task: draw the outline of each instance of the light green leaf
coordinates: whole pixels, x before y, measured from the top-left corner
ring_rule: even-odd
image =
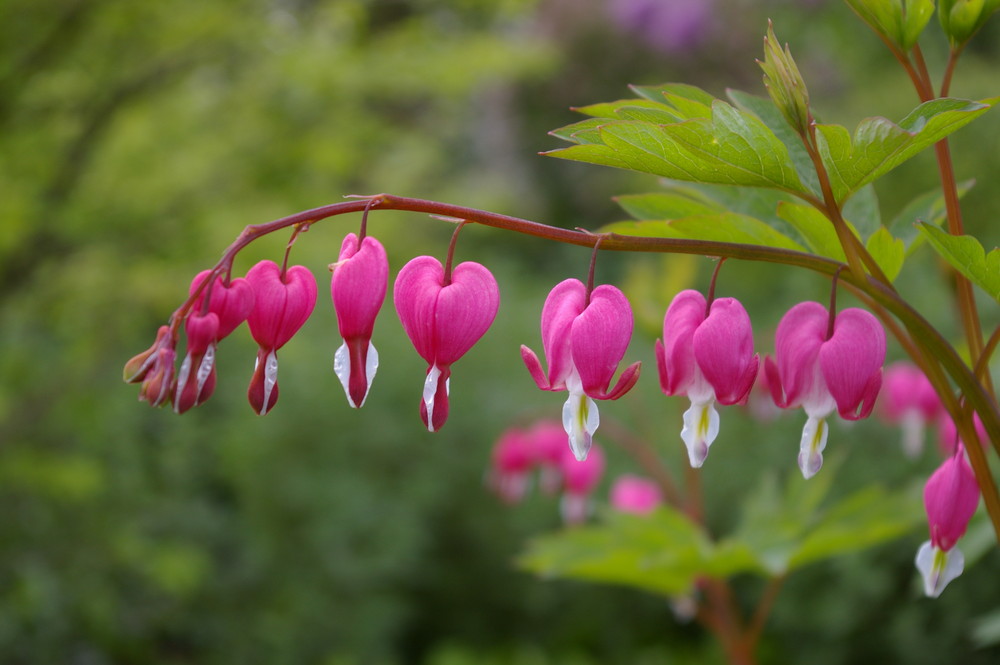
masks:
[[[994,299],[1000,302],[1000,249],[995,248],[987,254],[983,247],[975,237],[966,235],[955,236],[927,223],[921,222],[918,227],[941,257],[972,282],[981,288]]]
[[[655,102],[663,102],[667,100],[688,118],[701,117],[708,118],[711,114],[711,107],[715,98],[709,93],[695,86],[679,83],[668,83],[655,86],[629,86],[631,90],[645,99]]]
[[[683,217],[724,213],[726,208],[694,188],[672,187],[669,192],[615,196],[615,201],[630,215],[638,220],[670,220]]]
[[[857,191],[843,206],[842,215],[856,231],[856,235],[865,240],[873,233],[882,226],[880,208],[878,198],[873,185],[869,184]]]
[[[867,118],[859,124],[852,138],[844,127],[836,125],[817,125],[818,147],[825,166],[829,174],[834,195],[838,202],[842,202],[858,190],[989,110],[999,99],[995,98],[976,102],[942,97],[922,104],[897,124],[883,118]]]
[[[861,0],[846,0],[848,5],[877,32],[903,51],[908,51],[916,42],[934,12],[934,0]]]
[[[550,132],[550,134],[566,141],[581,144],[601,144],[600,129],[603,125],[607,123],[607,120],[602,118],[589,118],[589,119],[568,125]]]
[[[624,109],[629,109],[633,112],[644,111],[654,112],[656,117],[661,119],[657,121],[662,123],[683,121],[685,117],[665,104],[662,100],[657,102],[641,99],[628,99],[613,102],[601,103],[574,108],[577,112],[596,118],[613,119],[621,118],[620,112]]]
[[[729,89],[727,95],[739,109],[755,114],[775,135],[786,146],[799,178],[814,195],[821,196],[816,171],[803,142],[800,136],[796,133],[770,99],[757,96],[741,91]]]
[[[600,124],[592,122],[557,129],[552,134],[579,144],[545,153],[554,156],[643,172],[683,181],[771,188],[807,195],[809,191],[800,181],[787,148],[757,116],[715,99],[711,107],[711,117],[692,116],[706,107],[699,101],[668,92],[665,98],[682,115],[692,118],[681,122],[665,122],[673,112],[663,105],[627,106],[622,102],[587,107],[586,112],[613,115],[630,120],[610,118]]]
[[[916,221],[924,221],[935,226],[940,226],[946,217],[946,209],[943,195],[939,188],[914,198],[888,225],[890,233],[904,242],[907,257],[922,244],[925,236],[920,233],[916,225]],[[975,184],[975,180],[968,180],[958,184],[957,190],[959,198],[963,197]]]
[[[699,528],[680,512],[667,508],[662,508],[647,516],[640,516],[618,513],[607,513],[604,524],[568,529],[534,539],[518,561],[520,566],[544,577],[563,577],[626,585],[669,595],[677,595],[687,592],[703,569],[710,547]]]
[[[794,227],[801,236],[809,250],[818,255],[827,257],[842,262],[846,262],[846,258],[831,221],[815,208],[809,205],[786,202],[778,204],[778,215]]]
[[[601,231],[643,237],[677,238],[759,245],[798,251],[806,251],[802,245],[763,222],[753,217],[726,212],[717,214],[699,215],[669,220],[651,220],[619,222],[605,226]]]
[[[906,253],[905,245],[902,240],[893,237],[891,233],[884,227],[880,227],[877,231],[870,236],[866,244],[866,248],[873,257],[890,282],[894,281],[902,268]]]

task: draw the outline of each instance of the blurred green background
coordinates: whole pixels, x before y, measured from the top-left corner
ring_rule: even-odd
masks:
[[[350,410],[331,368],[339,341],[325,283],[343,235],[356,228],[357,217],[324,221],[299,240],[292,256],[320,279],[320,301],[309,323],[281,353],[281,402],[265,419],[255,416],[244,399],[256,349],[243,327],[219,349],[219,386],[210,402],[182,417],[136,403],[136,390],[120,382],[123,362],[143,348],[185,295],[192,275],[211,265],[243,227],[337,200],[344,194],[387,192],[485,208],[561,226],[594,228],[623,217],[611,196],[656,188],[652,179],[536,156],[558,143],[545,132],[575,120],[568,107],[629,96],[627,83],[689,82],[722,96],[727,86],[764,94],[756,59],[768,17],[793,49],[823,119],[851,126],[867,114],[901,118],[917,101],[879,42],[841,3],[744,0],[243,0],[144,2],[125,0],[5,0],[0,10],[0,501],[0,663],[341,663],[457,665],[472,663],[701,663],[722,661],[708,634],[675,619],[666,600],[620,589],[540,581],[514,569],[513,560],[527,537],[560,526],[556,501],[536,496],[514,509],[503,506],[482,486],[492,443],[506,426],[560,413],[560,396],[538,393],[517,357],[520,342],[539,348],[537,314],[552,283],[584,274],[590,253],[477,227],[465,230],[457,256],[486,263],[502,286],[501,315],[486,337],[454,368],[452,416],[442,433],[425,433],[417,412],[425,367],[406,339],[388,301],[375,330],[382,366],[364,410]],[[998,662],[984,616],[996,606],[995,551],[933,602],[921,598],[911,558],[926,534],[918,532],[899,544],[810,568],[787,582],[764,641],[763,662]],[[605,255],[597,277],[626,285],[640,321],[628,358],[645,360],[645,376],[630,398],[601,406],[602,414],[652,441],[673,469],[680,469],[679,400],[663,399],[656,384],[651,346],[666,304],[679,287],[707,284],[708,260]],[[722,528],[765,468],[793,471],[800,420],[791,416],[763,427],[730,408],[705,476],[710,512]],[[1000,117],[995,112],[955,137],[958,177],[981,179],[966,199],[967,226],[990,247],[998,242]],[[838,479],[846,490],[874,482],[900,487],[935,468],[934,452],[913,463],[899,455],[895,432],[870,421],[833,432],[830,445],[851,451]],[[828,283],[764,266],[727,264],[718,288],[745,300],[764,352],[781,312],[800,298],[824,298]],[[374,212],[369,227],[387,246],[393,271],[418,252],[443,256],[452,228],[414,214]],[[952,93],[973,99],[997,94],[997,20],[969,51]],[[904,272],[903,291],[949,332],[955,320],[930,255]],[[878,186],[886,218],[936,182],[928,155],[905,165]],[[237,261],[237,272],[284,249],[285,235],[255,243]],[[609,447],[611,471],[635,470],[624,454]],[[944,47],[932,26],[925,48],[934,64]],[[747,606],[759,590],[746,583]]]

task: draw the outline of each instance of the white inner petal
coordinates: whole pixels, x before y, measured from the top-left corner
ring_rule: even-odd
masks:
[[[187,383],[191,368],[192,362],[190,354],[186,354],[178,371],[177,377],[176,390],[174,409],[178,412],[180,397]]]
[[[428,430],[433,433],[433,411],[438,381],[441,374],[440,370],[435,364],[428,373],[425,379],[422,398],[426,409]],[[446,381],[446,394],[449,390],[448,381]]]
[[[933,546],[930,541],[926,541],[920,546],[914,563],[923,577],[925,594],[929,597],[936,598],[951,581],[960,576],[964,569],[964,556],[958,548],[954,547],[947,551],[943,551]]]
[[[270,396],[274,389],[277,383],[277,379],[278,363],[275,350],[270,350],[265,360],[264,377],[264,386],[263,405],[261,415],[264,415],[269,409]]]
[[[683,427],[680,435],[685,444],[688,451],[689,461],[693,468],[700,468],[707,457],[710,446],[718,435],[720,421],[718,412],[714,407],[714,398],[707,401],[699,402],[692,401],[691,407],[683,414]]]
[[[583,392],[571,391],[567,400],[564,405],[562,415],[563,425],[569,439],[570,448],[578,461],[585,460],[592,444],[592,437],[599,425],[599,412],[595,402]]]
[[[367,386],[365,396],[362,402],[362,407],[367,397],[368,392],[369,392],[379,364],[379,358],[378,353],[371,341],[369,340],[368,352],[367,355],[365,372],[366,370]]]
[[[348,401],[352,408],[356,408],[359,406],[353,402],[350,392],[349,384],[351,369],[350,353],[345,341],[336,351],[334,358],[334,371],[341,383]]]
[[[798,464],[803,475],[807,479],[815,475],[821,468],[823,461],[822,452],[825,448],[827,441],[829,428],[825,418],[815,417],[810,415],[803,429],[798,458]]]
[[[200,394],[206,382],[211,374],[212,369],[214,365],[216,345],[212,342],[208,347],[198,368],[196,376],[197,382],[197,393]]]

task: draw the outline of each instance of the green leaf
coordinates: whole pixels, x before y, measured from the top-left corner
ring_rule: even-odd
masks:
[[[800,194],[811,193],[800,181],[785,144],[756,116],[719,100],[713,100],[709,118],[699,115],[706,107],[700,100],[666,91],[665,98],[671,106],[619,102],[585,107],[584,112],[615,116],[598,125],[593,122],[573,125],[555,130],[552,134],[579,144],[545,153],[558,157],[627,169],[684,181],[772,188]],[[672,107],[687,120],[679,122],[665,122],[673,117]]]
[[[904,52],[908,51],[916,42],[934,12],[934,0],[860,0],[846,0],[848,5],[871,27],[891,43]]]
[[[946,218],[946,210],[944,198],[940,189],[936,189],[914,198],[887,226],[891,234],[903,241],[908,256],[923,243],[924,237],[919,231],[916,225],[917,221],[924,221],[936,226],[940,226]],[[963,197],[975,183],[974,179],[959,183],[957,188],[959,198]]]
[[[776,230],[764,222],[755,218],[733,213],[726,212],[664,220],[651,220],[619,222],[605,226],[601,231],[643,237],[678,238],[758,245],[798,251],[806,251],[804,247],[792,239]]]
[[[601,144],[600,129],[607,121],[602,118],[591,118],[551,131],[550,134],[566,141],[581,144]]]
[[[725,212],[725,207],[714,201],[709,197],[692,188],[672,187],[670,192],[618,196],[614,199],[628,214],[638,220],[666,220],[699,215],[709,215]]]
[[[794,227],[812,253],[846,263],[846,258],[831,221],[815,208],[809,205],[786,202],[778,204],[778,215]]]
[[[666,99],[688,118],[699,117],[709,118],[711,114],[711,107],[715,99],[711,94],[695,86],[681,83],[667,83],[655,86],[629,86],[633,92],[650,101],[663,103]]]
[[[856,231],[856,235],[865,240],[882,226],[879,202],[874,186],[870,184],[862,188],[845,203],[842,210],[842,215],[853,227]]]
[[[927,223],[921,222],[918,227],[941,257],[972,282],[981,288],[994,299],[1000,302],[1000,249],[995,248],[987,254],[983,247],[975,237],[966,235],[955,236]]]
[[[820,560],[859,550],[894,539],[906,533],[923,520],[920,500],[907,491],[891,493],[880,487],[869,487],[853,493],[824,509],[820,507],[834,485],[836,469],[843,457],[828,460],[821,474],[807,481],[797,474],[790,476],[783,491],[773,474],[766,476],[758,489],[744,500],[744,514],[733,540],[744,543],[753,551],[771,574],[781,574]]]
[[[787,148],[793,164],[800,180],[815,196],[820,196],[820,189],[815,168],[801,138],[787,122],[782,114],[769,99],[753,95],[742,91],[729,89],[727,95],[737,107],[743,110],[754,114],[764,123]]]
[[[623,116],[621,112],[626,111],[632,114],[648,113],[650,122],[660,123],[664,124],[682,121],[685,117],[662,102],[656,102],[640,99],[628,99],[596,104],[575,108],[574,110],[583,114],[597,118],[612,119],[641,119]]]
[[[829,174],[834,195],[838,202],[842,202],[858,190],[989,110],[1000,98],[995,98],[978,102],[947,98],[942,98],[923,103],[897,124],[880,117],[864,119],[857,127],[853,139],[844,127],[837,125],[818,125],[818,147],[825,166]]]
[[[873,257],[890,282],[894,281],[901,269],[906,255],[906,250],[903,241],[894,237],[885,227],[881,227],[870,236],[866,244],[866,248]]]
[[[602,525],[568,529],[534,539],[518,561],[520,566],[544,577],[563,577],[626,585],[669,595],[683,594],[689,590],[702,570],[709,546],[699,528],[680,512],[667,508],[662,508],[647,516],[608,513]]]

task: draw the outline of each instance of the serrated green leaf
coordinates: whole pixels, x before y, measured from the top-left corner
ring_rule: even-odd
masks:
[[[809,205],[786,202],[778,204],[778,215],[792,226],[800,235],[808,248],[812,253],[846,263],[846,258],[831,221],[815,208]]]
[[[897,124],[883,118],[869,118],[860,122],[852,138],[844,127],[836,125],[817,125],[818,148],[830,177],[833,192],[837,202],[842,202],[858,190],[989,110],[998,99],[991,99],[978,102],[947,98],[942,98],[923,103]]]
[[[669,97],[675,105],[679,104],[678,108],[685,110],[689,117],[709,117],[711,106],[715,98],[709,93],[693,85],[680,83],[668,83],[654,86],[641,86],[633,85],[629,86],[631,90],[640,96],[650,101],[663,103]]]
[[[682,594],[688,591],[701,570],[708,546],[700,529],[681,513],[669,508],[661,508],[648,516],[608,513],[604,524],[564,530],[537,538],[530,542],[527,551],[517,560],[520,566],[544,577],[563,577],[627,585],[670,595]]]
[[[717,214],[725,212],[725,208],[700,192],[692,188],[673,187],[669,192],[619,196],[614,199],[629,215],[638,220],[670,220],[689,216]]]
[[[820,196],[820,189],[815,168],[811,159],[800,136],[796,133],[770,99],[761,97],[737,90],[729,89],[726,94],[738,108],[756,115],[775,135],[784,144],[788,151],[797,174],[801,182],[816,196]]]
[[[580,144],[601,144],[600,129],[608,120],[601,118],[591,118],[586,120],[580,121],[549,132],[552,135],[569,142]]]
[[[877,231],[870,236],[866,244],[866,248],[879,266],[890,282],[894,281],[901,270],[906,254],[905,245],[900,239],[894,238],[890,232],[884,227],[880,227]]]
[[[797,251],[805,251],[804,247],[760,220],[747,216],[727,212],[721,213],[680,218],[669,220],[653,220],[618,222],[605,226],[601,231],[643,237],[679,238],[723,242],[759,245]]]
[[[830,508],[817,523],[811,526],[788,560],[788,570],[793,570],[817,561],[864,549],[902,536],[921,523],[923,517],[919,500],[905,493],[890,494],[881,487],[868,487],[849,496]]]
[[[627,99],[573,108],[578,112],[595,118],[614,119],[622,118],[620,112],[624,109],[630,109],[634,111],[645,110],[658,113],[657,118],[663,118],[660,122],[678,122],[687,118],[673,110],[662,101],[657,102],[641,99]]]
[[[975,237],[966,235],[955,236],[927,223],[921,222],[918,227],[941,257],[972,282],[981,288],[994,299],[1000,302],[1000,249],[995,248],[987,254],[983,247]]]

